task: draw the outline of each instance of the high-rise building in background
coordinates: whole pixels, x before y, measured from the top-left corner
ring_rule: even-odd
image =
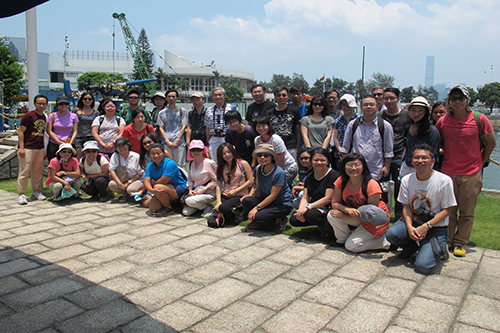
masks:
[[[434,60],[435,60],[434,56],[427,56],[426,61],[425,81],[425,87],[428,88],[434,86]]]

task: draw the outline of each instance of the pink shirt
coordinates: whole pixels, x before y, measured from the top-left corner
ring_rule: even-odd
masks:
[[[216,171],[217,167],[216,163],[212,160],[208,158],[205,158],[202,164],[196,168],[195,161],[189,162],[189,167],[188,178],[187,183],[190,190],[194,190],[196,187],[201,186],[207,183],[206,188],[206,194],[210,194],[215,195],[215,190],[217,183]]]
[[[241,163],[242,160],[239,160],[235,171],[230,180],[230,184],[227,184],[227,176],[229,172],[228,165],[225,165],[223,170],[224,188],[222,194],[225,195],[230,191],[240,186],[246,182],[246,178],[241,170],[244,167]],[[248,195],[249,191],[248,187],[235,194],[235,196],[241,196]],[[238,166],[241,165],[241,169],[240,166]]]
[[[440,118],[436,126],[444,140],[444,157],[441,172],[454,175],[470,175],[482,169],[482,156],[480,148],[480,144],[479,133],[473,112],[469,112],[463,119],[457,119],[451,115],[446,115]],[[481,129],[484,135],[494,130],[488,118],[485,115],[481,114],[480,119]]]
[[[72,157],[69,161],[67,166],[63,166],[63,170],[69,172],[76,171],[79,166],[78,162],[76,158]],[[48,167],[49,169],[55,169],[56,172],[60,171],[60,167],[61,165],[58,157],[55,157],[50,160]],[[50,170],[49,171],[45,185],[48,187],[50,183],[54,182],[54,178],[53,180],[50,175]]]

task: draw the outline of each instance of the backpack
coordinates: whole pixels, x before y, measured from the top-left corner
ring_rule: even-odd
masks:
[[[378,180],[371,178],[377,182],[382,192],[379,199],[380,200],[384,201],[384,203],[388,204],[388,196],[387,192],[384,192],[383,188]],[[366,199],[368,199],[367,186],[363,181],[361,187],[362,193]],[[342,199],[342,204],[347,207],[348,207],[346,202],[343,199],[343,195],[341,197]],[[347,182],[346,185],[342,187],[341,190],[342,195],[345,188],[345,186],[347,186]]]
[[[99,121],[98,132],[100,132],[100,129],[102,124],[104,120],[105,115],[100,115],[99,117]],[[118,125],[120,125],[120,120],[123,119],[122,117],[118,116],[115,115],[114,119],[115,119]]]
[[[378,117],[378,123],[377,121],[378,126],[378,130],[381,137],[382,143],[382,155],[384,152],[384,133],[385,131],[383,119],[380,113],[377,117]],[[350,140],[351,145],[350,146],[349,153],[351,152],[353,145],[353,140],[354,134],[356,130],[359,126],[361,119],[361,117],[359,117],[354,121],[351,134],[351,142]]]
[[[481,152],[483,151],[485,146],[486,146],[486,142],[482,133],[481,128],[480,121],[480,117],[481,113],[479,112],[474,111],[474,116],[478,130],[479,134],[480,144],[480,148]],[[484,163],[483,168],[484,168],[488,166],[490,161],[490,158]]]
[[[102,153],[98,153],[96,160],[97,163],[100,167],[101,165],[102,158],[105,158],[109,163],[109,159],[108,156]],[[81,161],[82,165],[85,165],[86,156],[84,154]]]
[[[207,220],[207,225],[210,227],[215,228],[219,228],[224,226],[225,220],[222,213],[218,212],[220,211],[213,210],[210,216]]]

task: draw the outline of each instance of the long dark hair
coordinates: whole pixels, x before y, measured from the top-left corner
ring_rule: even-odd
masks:
[[[236,168],[237,162],[240,157],[232,144],[225,142],[218,147],[217,152],[217,180],[220,181],[224,181],[223,176],[223,170],[227,163],[223,158],[223,149],[227,147],[233,156],[233,159],[230,166],[228,166],[229,172],[230,173],[232,173]]]
[[[154,133],[146,133],[141,137],[140,142],[140,156],[139,163],[140,165],[144,170],[145,166],[145,157],[148,152],[144,147],[143,142],[144,139],[147,138],[151,139],[154,143],[159,143],[158,139]]]
[[[78,100],[77,107],[78,109],[82,109],[84,108],[83,99],[84,97],[89,96],[92,98],[92,102],[90,107],[93,109],[95,106],[95,99],[91,93],[89,92],[84,92],[80,97],[79,102]]]
[[[347,185],[349,178],[345,170],[347,163],[354,161],[360,161],[363,167],[362,176],[363,177],[362,184],[362,188],[366,189],[368,185],[368,182],[372,179],[371,174],[366,161],[364,157],[360,154],[356,153],[350,153],[345,156],[342,160],[339,170],[339,176],[342,177],[342,186],[341,190],[343,191]],[[364,193],[362,193],[366,196],[368,196]]]
[[[322,106],[323,104],[323,109],[321,113],[321,116],[324,118],[329,114],[325,99],[323,97],[316,95],[315,97],[314,95],[306,111],[306,115],[312,115],[314,112],[313,107],[313,103],[320,103]]]
[[[430,119],[431,113],[427,107],[424,107],[425,111],[424,115],[416,124],[410,116],[410,124],[414,124],[418,126],[416,137],[422,137],[424,136],[430,131],[431,121]],[[418,105],[414,105],[410,107],[410,109],[415,106],[417,106]]]

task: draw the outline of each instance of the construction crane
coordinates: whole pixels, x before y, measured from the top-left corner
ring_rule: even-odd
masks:
[[[125,13],[113,13],[112,16],[119,21],[123,34],[127,47],[134,61],[135,67],[141,79],[150,79],[152,76],[145,62],[140,49],[133,35],[125,18]],[[144,83],[150,95],[153,97],[156,91],[155,83],[150,81]]]

